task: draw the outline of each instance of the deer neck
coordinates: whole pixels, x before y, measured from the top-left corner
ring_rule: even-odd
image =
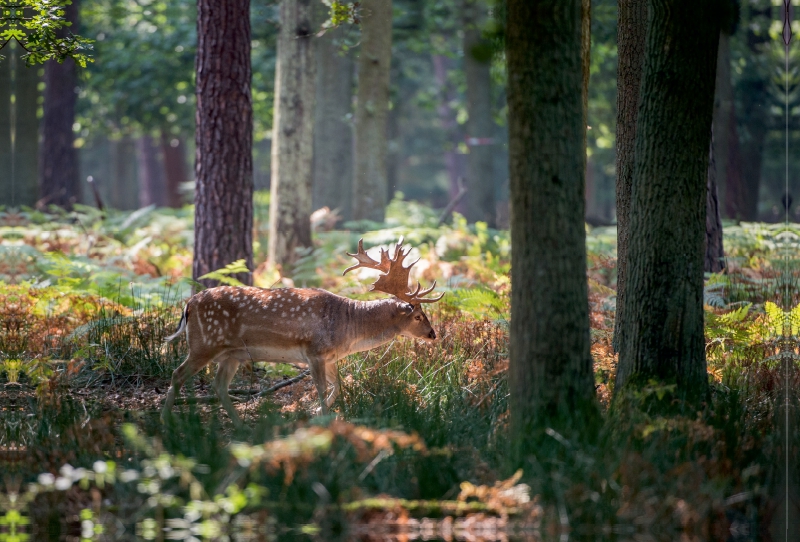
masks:
[[[353,312],[348,331],[350,337],[348,354],[365,351],[388,343],[402,331],[401,325],[402,317],[398,317],[394,299],[383,299],[372,301],[352,301],[349,310]]]

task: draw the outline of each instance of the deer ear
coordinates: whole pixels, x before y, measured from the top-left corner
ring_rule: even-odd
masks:
[[[405,302],[400,302],[399,304],[400,312],[407,316],[412,314],[414,310],[414,306],[412,304]]]

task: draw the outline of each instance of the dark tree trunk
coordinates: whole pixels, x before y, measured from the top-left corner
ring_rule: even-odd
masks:
[[[511,428],[515,443],[524,446],[532,431],[554,424],[570,428],[570,421],[585,420],[587,413],[596,411],[589,332],[584,217],[584,133],[582,89],[581,0],[509,0],[507,4],[506,49],[508,84],[512,257],[512,306],[509,373]]]
[[[358,67],[357,102],[355,117],[355,146],[353,196],[353,218],[383,222],[385,215],[387,184],[387,123],[389,99],[389,87],[391,59],[392,19],[392,0],[363,0],[360,5],[363,16],[361,20],[361,38]]]
[[[466,97],[468,117],[467,127],[467,143],[469,150],[465,180],[467,190],[464,207],[465,216],[469,222],[484,221],[491,227],[496,227],[495,181],[494,176],[494,153],[497,149],[493,139],[495,128],[492,116],[491,83],[490,67],[491,63],[491,48],[482,35],[482,28],[486,18],[486,6],[482,0],[464,0],[463,12],[464,24],[463,48],[464,52],[464,66],[466,81]]]
[[[738,186],[731,186],[728,177],[728,157],[730,150],[731,128],[730,123],[735,121],[735,114],[733,114],[733,89],[731,77],[730,54],[730,37],[721,31],[719,43],[717,65],[713,124],[714,140],[714,152],[716,164],[716,175],[721,199],[724,203],[725,212],[727,217],[733,217],[728,210],[736,207],[730,204],[731,200],[729,192],[736,193]]]
[[[139,207],[145,207],[151,205],[161,207],[165,205],[165,190],[164,169],[159,156],[159,149],[150,135],[144,135],[136,140],[136,149],[138,168],[139,190]]]
[[[449,195],[451,200],[455,198],[459,190],[459,179],[464,177],[465,156],[458,152],[458,145],[463,139],[462,132],[457,121],[457,111],[450,105],[457,99],[455,90],[448,80],[448,75],[452,69],[452,60],[443,55],[432,55],[433,72],[438,89],[439,96],[437,111],[441,128],[445,136],[445,140],[443,152],[449,185]],[[462,214],[466,213],[466,205],[463,200],[455,206],[454,210]]]
[[[195,233],[193,279],[243,258],[250,270],[253,264],[252,237],[253,207],[252,129],[250,4],[249,0],[198,0],[196,75],[197,112],[196,117],[196,158]],[[244,284],[252,284],[251,272],[236,275]],[[206,286],[214,286],[216,281],[204,280]]]
[[[282,0],[280,12],[280,30],[278,35],[271,165],[271,188],[269,261],[280,266],[291,266],[297,258],[296,248],[311,246],[312,181],[315,75],[314,39],[311,26],[312,16],[311,0]]]
[[[354,63],[351,53],[342,53],[334,40],[339,32],[337,28],[327,32],[319,38],[311,38],[315,41],[316,71],[313,156],[313,210],[327,205],[330,209],[338,209],[343,220],[350,220],[352,215],[351,200],[351,186],[353,175],[353,137],[351,123],[346,119],[352,110],[354,71]]]
[[[616,316],[613,343],[615,351],[620,351],[625,330],[621,326],[625,311],[631,193],[634,166],[635,144],[638,107],[647,30],[647,0],[618,0],[618,51],[616,157],[617,275]]]
[[[43,113],[41,129],[42,137],[39,149],[39,184],[42,204],[53,204],[67,208],[81,200],[78,157],[74,144],[73,127],[75,116],[77,77],[77,67],[74,61],[68,58],[62,64],[52,61],[45,62]],[[66,18],[76,29],[78,19],[79,1],[74,0],[71,5],[65,6]]]
[[[635,163],[631,197],[625,310],[620,324],[626,331],[620,350],[615,390],[620,393],[629,382],[637,383],[653,378],[677,383],[679,395],[693,401],[703,396],[708,386],[704,353],[703,270],[705,235],[707,169],[713,107],[715,73],[720,22],[713,3],[697,3],[690,0],[652,0],[636,134]]]
[[[161,148],[164,167],[165,189],[163,205],[173,208],[180,208],[183,202],[180,190],[181,184],[187,182],[187,171],[185,151],[185,146],[181,137],[171,137],[167,132],[162,131],[160,135],[161,141]]]
[[[706,243],[704,265],[704,271],[717,273],[722,271],[725,267],[723,244],[723,232],[719,209],[717,185],[717,169],[715,161],[715,139],[713,129],[709,153],[709,159],[707,179],[706,210]]]

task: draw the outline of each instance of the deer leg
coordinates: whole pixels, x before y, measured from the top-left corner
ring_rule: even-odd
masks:
[[[320,359],[314,359],[310,361],[309,366],[314,383],[317,389],[321,407],[321,414],[328,414],[328,405],[325,399],[327,387],[326,367],[324,361]]]
[[[327,383],[333,385],[333,390],[326,400],[325,402],[328,409],[334,402],[340,392],[340,380],[338,376],[337,365],[336,361],[326,363],[326,377]]]
[[[231,401],[228,391],[229,386],[239,367],[239,361],[232,357],[222,358],[218,363],[218,370],[212,386],[220,400],[221,405],[224,407],[232,421],[237,426],[241,425],[241,420]]]
[[[211,361],[210,359],[204,359],[198,356],[194,356],[190,353],[185,360],[173,373],[171,381],[171,385],[167,393],[161,415],[163,422],[170,411],[171,411],[177,394],[188,379],[197,373]]]

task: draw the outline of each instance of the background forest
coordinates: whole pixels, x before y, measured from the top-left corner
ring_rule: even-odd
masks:
[[[626,50],[617,28],[647,30],[647,6],[640,0],[75,0],[55,15],[73,22],[72,31],[95,42],[76,59],[27,66],[17,35],[0,33],[0,540],[771,540],[797,526],[797,339],[800,336],[797,48],[784,46],[787,31],[800,34],[792,6],[782,10],[778,2],[718,0],[712,8],[684,0],[649,2],[656,21],[652,42],[681,36],[701,53],[657,55],[666,47],[641,50],[640,88],[653,91],[631,108],[631,36]],[[220,409],[213,364],[190,378],[173,407],[160,416],[174,371],[187,356],[186,339],[164,342],[177,329],[187,300],[195,292],[218,285],[323,289],[360,301],[381,297],[368,286],[378,275],[363,268],[343,276],[360,239],[376,259],[379,248],[391,251],[402,236],[411,248],[411,282],[437,282],[444,299],[424,307],[438,340],[398,339],[339,361],[340,394],[327,415],[305,366],[264,362],[243,363],[229,388],[236,412]],[[634,161],[631,131],[623,143],[618,119],[633,111],[640,127]],[[701,58],[670,88],[658,76]],[[656,239],[638,234],[663,219],[669,234]],[[618,207],[626,174],[640,192]],[[692,167],[657,162],[657,147]],[[719,33],[715,78],[707,52]],[[700,219],[699,196],[703,192],[709,219]]]

